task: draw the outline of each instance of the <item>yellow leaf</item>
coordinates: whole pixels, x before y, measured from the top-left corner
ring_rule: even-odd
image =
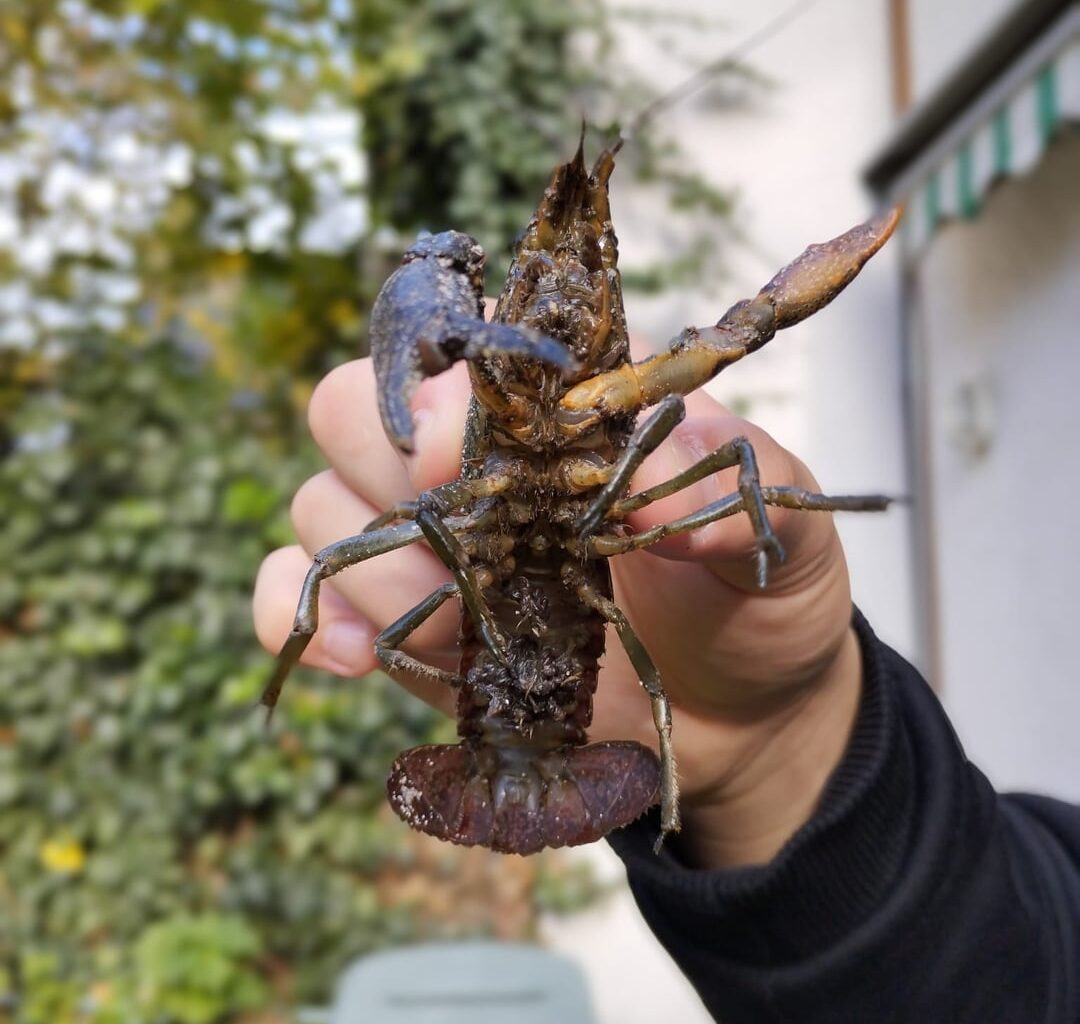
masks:
[[[68,839],[55,839],[44,842],[39,851],[40,859],[44,867],[49,871],[56,874],[73,875],[81,872],[85,864],[86,856],[85,851],[79,843]]]
[[[352,91],[355,98],[362,99],[371,93],[380,81],[380,76],[377,69],[361,64],[355,68],[351,78]]]
[[[340,298],[331,304],[326,314],[330,322],[341,331],[350,331],[355,329],[359,326],[360,320],[355,304],[350,299]]]
[[[155,10],[163,4],[166,0],[127,0],[127,7],[131,13],[139,15],[148,15],[153,14]]]
[[[27,30],[23,19],[16,15],[5,14],[0,20],[0,32],[16,48],[22,47],[27,42]]]
[[[385,50],[382,56],[384,66],[394,77],[405,78],[415,75],[422,69],[425,63],[425,52],[405,39],[392,45]]]

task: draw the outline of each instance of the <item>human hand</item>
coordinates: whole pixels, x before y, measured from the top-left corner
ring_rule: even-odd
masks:
[[[679,847],[687,860],[704,867],[766,862],[812,813],[828,776],[842,756],[858,705],[861,667],[853,630],[846,566],[831,515],[770,507],[769,518],[788,555],[784,566],[770,565],[769,586],[762,592],[754,584],[754,535],[744,514],[611,560],[616,597],[658,667],[673,705],[673,735],[679,767],[684,828]],[[255,584],[255,623],[260,641],[275,654],[289,630],[300,588],[314,551],[359,529],[384,510],[458,474],[468,388],[464,364],[423,384],[416,398],[416,455],[403,457],[388,443],[379,420],[371,360],[357,360],[335,370],[320,384],[310,404],[311,431],[332,468],[305,483],[293,501],[293,519],[300,544],[269,555]],[[350,677],[376,668],[374,635],[450,577],[446,569],[426,547],[415,545],[363,563],[328,582],[320,595],[320,625],[303,662]],[[819,489],[806,468],[758,428],[733,416],[700,392],[687,398],[687,418],[634,476],[633,491],[662,483],[735,435],[746,435],[755,447],[763,483]],[[616,637],[611,636],[602,666],[590,739],[630,739],[657,745],[650,706]],[[627,520],[636,531],[685,515],[735,490],[735,470],[726,470],[632,514]],[[453,672],[457,662],[457,608],[449,603],[413,635],[406,649],[422,660]],[[452,714],[455,693],[425,679],[398,680],[425,700]]]

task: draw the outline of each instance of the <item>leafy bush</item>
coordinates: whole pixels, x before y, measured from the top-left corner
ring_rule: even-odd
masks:
[[[556,860],[501,858],[427,842],[388,815],[383,794],[386,767],[401,748],[452,736],[452,726],[379,676],[350,683],[302,673],[268,736],[252,709],[270,662],[251,637],[249,588],[264,553],[291,540],[285,507],[296,486],[319,466],[302,415],[315,378],[358,351],[387,252],[418,226],[470,228],[496,253],[505,249],[577,127],[577,98],[612,87],[602,58],[607,35],[598,0],[578,0],[549,10],[525,0],[360,0],[282,4],[266,0],[69,0],[55,5],[19,0],[0,8],[0,361],[0,1021],[11,1004],[26,1024],[213,1024],[252,1011],[268,1022],[295,1003],[325,1000],[334,975],[352,955],[426,936],[530,934],[539,908],[569,909],[589,899],[591,883]]]
[[[266,987],[253,962],[261,950],[260,938],[242,917],[213,914],[199,916],[179,915],[148,927],[135,948],[135,967],[138,979],[138,1002],[155,1013],[182,1024],[211,1024],[235,1014],[262,1006],[267,996]]]
[[[86,339],[61,365],[63,396],[30,393],[11,421],[17,445],[0,466],[1,559],[7,567],[0,615],[19,630],[0,647],[0,698],[6,730],[0,753],[0,843],[4,850],[2,930],[8,950],[66,947],[82,964],[113,960],[116,947],[142,942],[147,924],[191,908],[223,907],[255,920],[273,954],[303,968],[302,991],[321,988],[344,955],[411,936],[407,916],[384,912],[363,877],[408,854],[401,837],[376,818],[386,765],[398,750],[431,734],[435,715],[376,678],[354,686],[318,679],[297,687],[277,732],[268,737],[253,709],[269,661],[250,639],[249,598],[252,574],[265,551],[288,538],[281,501],[311,461],[259,439],[267,434],[267,409],[239,407],[205,363],[167,342],[140,347],[114,337]]]

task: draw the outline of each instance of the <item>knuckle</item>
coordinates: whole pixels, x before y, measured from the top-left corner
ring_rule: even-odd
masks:
[[[297,490],[290,505],[290,518],[295,532],[302,536],[307,528],[315,519],[326,501],[335,476],[332,470],[326,470],[308,479]]]
[[[355,425],[350,422],[349,432],[342,431],[343,424],[358,402],[367,407],[367,398],[374,399],[374,379],[370,358],[346,363],[329,372],[316,386],[309,401],[308,410],[308,426],[313,437],[322,450],[355,430]]]

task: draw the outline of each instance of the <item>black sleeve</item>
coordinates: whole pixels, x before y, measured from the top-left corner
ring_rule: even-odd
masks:
[[[673,849],[654,856],[651,847],[659,828],[655,812],[610,837],[628,872],[632,892],[647,922],[698,991],[710,1011],[723,1024],[902,1022],[955,1024],[1075,1024],[1080,1021],[1080,808],[1034,796],[1000,796],[967,760],[938,701],[916,671],[880,641],[856,613],[864,664],[864,689],[853,737],[812,818],[766,866],[704,872],[683,866]]]

